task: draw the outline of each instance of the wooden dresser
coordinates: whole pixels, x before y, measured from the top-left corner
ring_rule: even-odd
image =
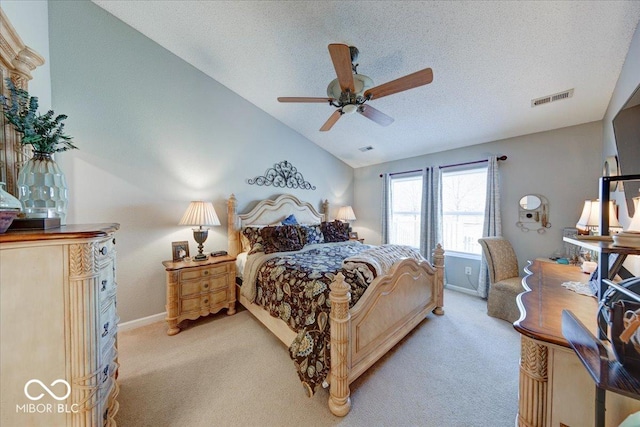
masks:
[[[528,275],[523,282],[527,292],[519,295],[517,300],[522,316],[513,325],[522,335],[521,346],[518,427],[594,427],[595,384],[562,334],[562,309],[568,309],[596,336],[597,299],[578,294],[561,286],[563,282],[571,281],[586,282],[589,276],[581,272],[578,267],[538,261],[534,261],[527,269]],[[618,426],[628,415],[640,410],[640,401],[614,393],[606,392],[606,426]]]
[[[115,426],[114,416],[118,409],[117,360],[116,263],[115,234],[119,224],[94,224],[90,225],[68,225],[49,230],[9,232],[0,235],[0,425],[8,426]]]

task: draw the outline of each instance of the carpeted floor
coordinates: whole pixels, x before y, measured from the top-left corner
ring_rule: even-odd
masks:
[[[166,336],[166,323],[161,322],[119,334],[120,392],[118,399],[121,406],[115,420],[121,427],[208,426],[329,426],[333,425],[368,426],[512,427],[516,421],[520,336],[509,323],[486,316],[486,301],[458,292],[445,290],[445,316],[430,315],[411,333],[351,386],[352,410],[345,418],[334,417],[327,408],[328,391],[320,388],[312,398],[306,397],[284,345],[244,309],[232,317],[222,313],[183,323],[184,329],[175,337]]]

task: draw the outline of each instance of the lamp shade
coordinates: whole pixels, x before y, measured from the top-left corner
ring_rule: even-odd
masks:
[[[336,217],[336,219],[344,222],[349,221],[355,221],[356,219],[354,212],[351,206],[341,206]]]
[[[213,206],[211,202],[196,201],[192,201],[183,216],[178,225],[208,226],[216,226],[220,225],[220,222]]]
[[[581,216],[576,225],[577,228],[581,230],[594,230],[599,227],[600,209],[600,204],[599,200],[586,200],[583,209]],[[614,228],[622,228],[618,221],[614,202],[610,200],[609,207],[609,227]]]
[[[637,197],[633,198],[635,205],[635,211],[631,221],[626,231],[630,231],[636,233],[640,233],[640,197]]]

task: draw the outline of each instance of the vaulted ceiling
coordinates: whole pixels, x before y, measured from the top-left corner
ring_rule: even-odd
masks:
[[[640,17],[640,1],[316,1],[135,1],[93,0],[98,5],[353,167],[358,167],[599,120],[603,118]],[[318,131],[336,108],[320,103],[278,103],[277,96],[326,97],[327,85],[337,77],[327,48],[330,43],[344,43],[359,48],[358,72],[370,76],[376,86],[430,66],[434,76],[431,84],[370,101],[370,105],[396,120],[385,128],[358,114],[342,116],[329,132]],[[573,97],[533,107],[531,100],[573,89]],[[374,148],[368,152],[359,151],[364,147]]]

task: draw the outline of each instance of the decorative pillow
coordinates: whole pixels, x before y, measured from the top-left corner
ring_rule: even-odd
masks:
[[[263,243],[263,239],[261,233],[262,227],[245,227],[242,231],[242,235],[248,240],[249,244],[249,254],[253,254],[259,252],[264,252]]]
[[[261,230],[261,234],[263,241],[264,252],[268,254],[275,252],[283,252],[296,251],[302,249],[304,245],[304,240],[299,227],[294,225],[281,225],[283,226],[266,227]]]
[[[348,231],[349,225],[340,221],[336,220],[333,222],[323,222],[321,225],[321,229],[324,236],[325,242],[340,242],[349,240],[349,235]]]
[[[301,225],[300,227],[304,234],[306,245],[314,244],[318,244],[325,243],[324,235],[323,235],[320,224],[314,225]]]
[[[298,223],[296,218],[294,214],[291,214],[280,223],[283,225],[297,225]]]

